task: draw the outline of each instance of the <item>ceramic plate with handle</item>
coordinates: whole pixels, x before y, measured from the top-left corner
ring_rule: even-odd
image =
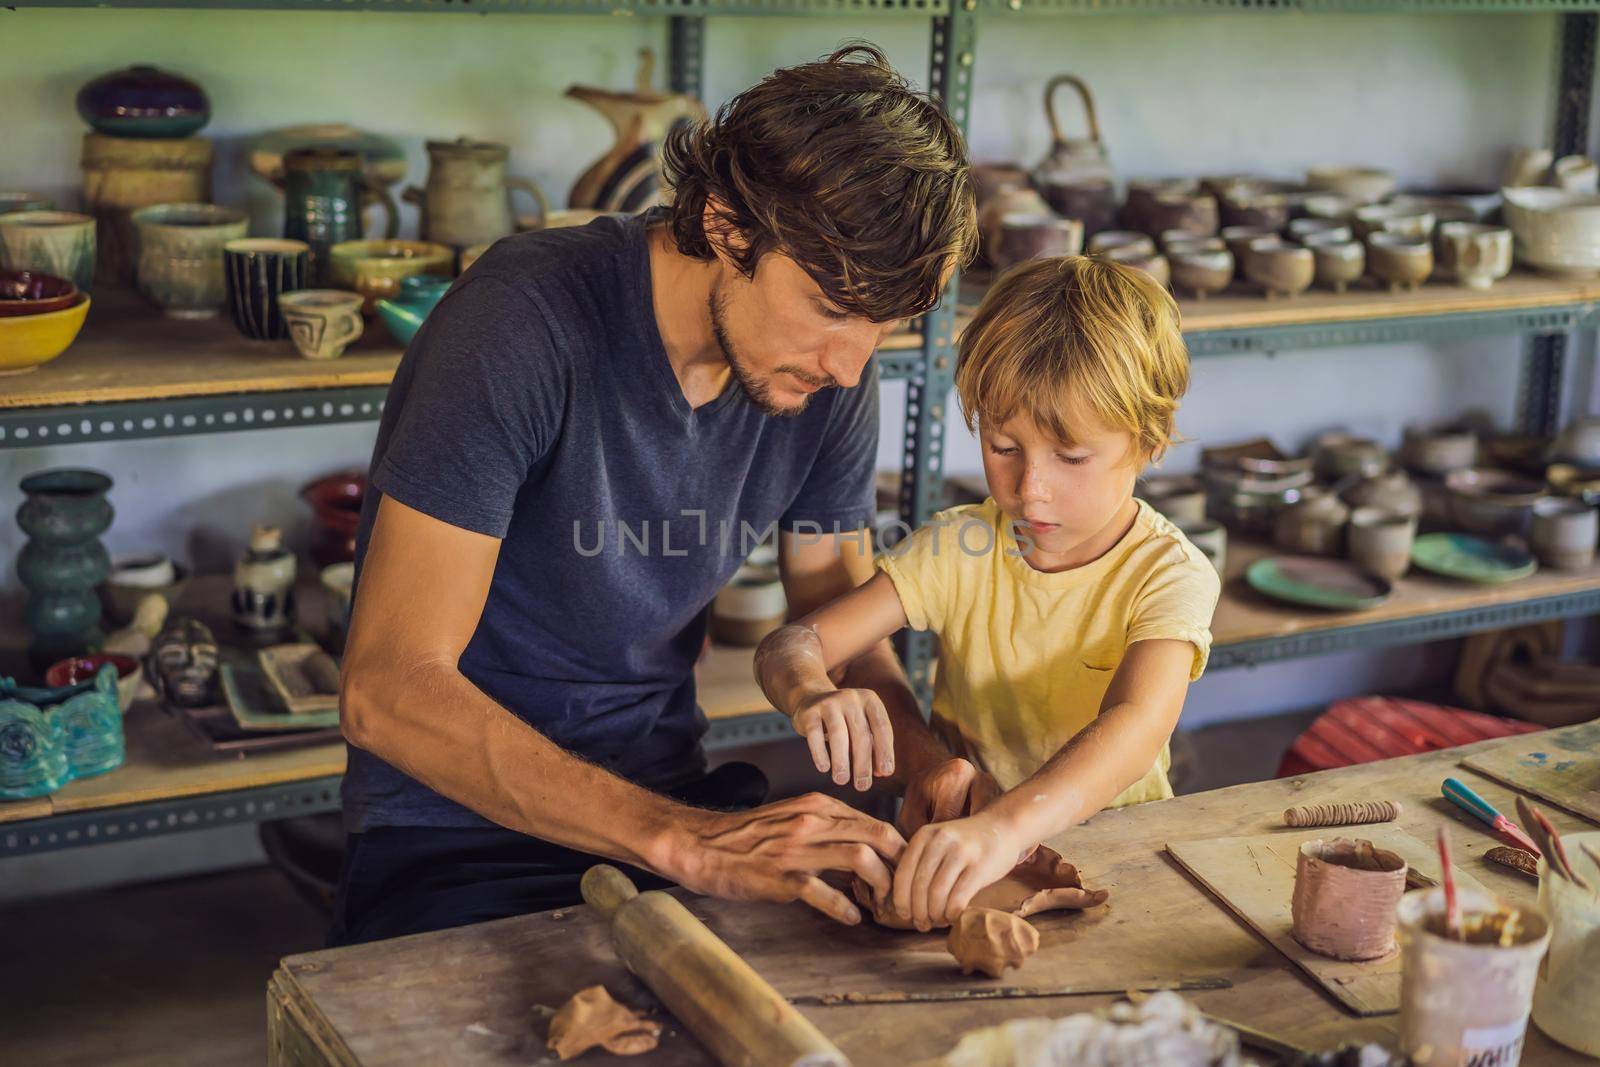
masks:
[[[1264,595],[1293,604],[1330,610],[1358,611],[1372,608],[1387,599],[1394,589],[1391,582],[1348,561],[1298,556],[1278,556],[1258,560],[1247,569],[1245,579],[1251,587]]]
[[[1537,571],[1537,563],[1533,556],[1521,549],[1483,538],[1461,533],[1435,533],[1417,537],[1412,550],[1412,561],[1420,568],[1441,576],[1482,583],[1500,583],[1528,577]]]

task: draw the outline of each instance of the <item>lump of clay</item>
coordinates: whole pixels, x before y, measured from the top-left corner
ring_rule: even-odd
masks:
[[[581,990],[565,1003],[552,1018],[547,1035],[547,1046],[562,1060],[571,1059],[596,1046],[618,1055],[635,1055],[654,1050],[658,1043],[662,1025],[616,1002],[602,985],[596,985]]]
[[[997,882],[978,892],[969,903],[969,908],[990,908],[1022,917],[1052,910],[1089,908],[1103,903],[1110,894],[1105,890],[1091,890],[1084,887],[1077,868],[1052,849],[1040,845],[1030,857]],[[853,887],[856,900],[879,924],[896,929],[913,929],[910,917],[894,911],[892,900],[876,901],[868,885],[857,878]]]
[[[1160,991],[1138,1005],[1122,1002],[1100,1010],[1056,1019],[1038,1018],[1020,1019],[967,1034],[949,1053],[928,1067],[1180,1067],[1244,1067],[1236,1033],[1204,1018],[1176,993]]]
[[[1039,948],[1040,940],[1037,930],[1020,916],[993,908],[970,907],[963,911],[949,933],[946,945],[966,975],[980,970],[991,978],[1000,978],[1007,968],[1018,967]]]

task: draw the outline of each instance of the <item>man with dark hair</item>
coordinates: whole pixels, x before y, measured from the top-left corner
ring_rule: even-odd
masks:
[[[858,909],[819,875],[846,871],[885,893],[903,840],[893,828],[823,795],[767,803],[760,771],[736,763],[707,774],[693,676],[709,603],[763,531],[776,527],[789,610],[796,618],[871,576],[869,528],[878,437],[876,345],[904,318],[930,309],[976,237],[968,168],[959,132],[936,104],[911,90],[873,47],[854,46],[823,61],[778,71],[722,108],[714,122],[677,132],[664,153],[674,204],[639,217],[508,237],[486,252],[431,314],[398,369],[378,432],[358,543],[358,586],[342,681],[341,724],[350,747],[343,796],[349,838],[331,941],[347,944],[572,904],[584,869],[601,856],[700,892],[734,899],[801,900],[843,922],[859,922]],[[876,774],[925,795],[960,778],[923,724],[903,673],[886,642],[851,666],[846,677],[862,698],[853,713],[893,723],[897,752],[838,753],[834,778],[866,790]]]

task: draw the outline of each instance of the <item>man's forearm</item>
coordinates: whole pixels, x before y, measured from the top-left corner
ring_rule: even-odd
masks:
[[[924,718],[906,674],[889,641],[885,640],[850,663],[846,669],[843,684],[849,687],[871,689],[879,696],[889,717],[894,734],[895,763],[893,775],[881,781],[897,792],[903,791],[909,779],[924,770],[951,758],[951,753],[933,732]]]
[[[670,850],[670,832],[691,817],[694,810],[640,787],[570,754],[489,698],[450,664],[428,664],[397,671],[348,669],[341,694],[341,724],[347,738],[437,792],[505,827],[565,846],[629,863],[669,876],[661,867]]]

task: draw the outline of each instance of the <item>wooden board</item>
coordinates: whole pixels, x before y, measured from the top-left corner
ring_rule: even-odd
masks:
[[[1518,738],[1515,743],[1476,753],[1463,760],[1463,765],[1600,825],[1600,720],[1562,730],[1528,735]],[[1513,817],[1515,809],[1501,808]]]
[[[51,814],[52,808],[50,797],[46,796],[14,800],[0,800],[0,824],[23,820],[43,817]]]
[[[1299,846],[1307,840],[1343,836],[1364,839],[1400,855],[1410,866],[1438,882],[1441,868],[1436,850],[1389,823],[1351,827],[1330,827],[1168,844],[1167,850],[1183,867],[1251,927],[1351,1011],[1364,1016],[1397,1012],[1400,1007],[1400,957],[1397,951],[1384,959],[1365,962],[1338,961],[1311,952],[1291,936],[1291,904]],[[1482,890],[1483,886],[1463,870],[1456,873],[1457,885]]]
[[[1382,796],[1405,803],[1400,829],[1427,841],[1441,822],[1456,828],[1457,864],[1493,892],[1517,904],[1535,900],[1533,881],[1482,859],[1498,842],[1437,794],[1438,780],[1456,773],[1497,808],[1511,805],[1511,794],[1492,781],[1456,768],[1463,751],[1452,750],[1226,789],[1105,813],[1051,842],[1083,869],[1085,881],[1113,892],[1107,906],[1079,916],[1043,917],[1044,946],[1021,970],[1010,972],[1004,984],[1036,984],[1035,975],[1071,973],[1085,981],[1110,974],[1225,977],[1232,987],[1184,994],[1201,1009],[1319,1049],[1350,1040],[1393,1040],[1398,1016],[1353,1016],[1212,899],[1163,849],[1187,839],[1269,833],[1289,805]],[[547,1017],[534,1006],[556,1007],[585,983],[603,982],[620,1000],[649,1007],[653,999],[619,964],[595,915],[581,906],[344,949],[298,955],[284,960],[276,987],[323,1053],[310,1062],[381,1067],[443,1062],[471,1067],[540,1061]],[[718,901],[675,892],[780,992],[912,989],[919,983],[957,987],[991,984],[960,976],[942,955],[937,936],[837,927],[801,906]],[[1019,999],[892,1005],[801,1005],[799,1009],[859,1065],[897,1064],[942,1055],[968,1029],[1026,1016],[1061,1016],[1105,1005],[1114,997],[1087,996],[1053,1000]],[[714,1061],[676,1022],[667,1017],[662,1046],[647,1058],[652,1067],[712,1067]],[[1560,1048],[1531,1027],[1522,1064],[1581,1067],[1594,1062]],[[580,1062],[623,1067],[639,1062],[590,1053]],[[1572,829],[1577,820],[1553,810],[1558,829]]]

